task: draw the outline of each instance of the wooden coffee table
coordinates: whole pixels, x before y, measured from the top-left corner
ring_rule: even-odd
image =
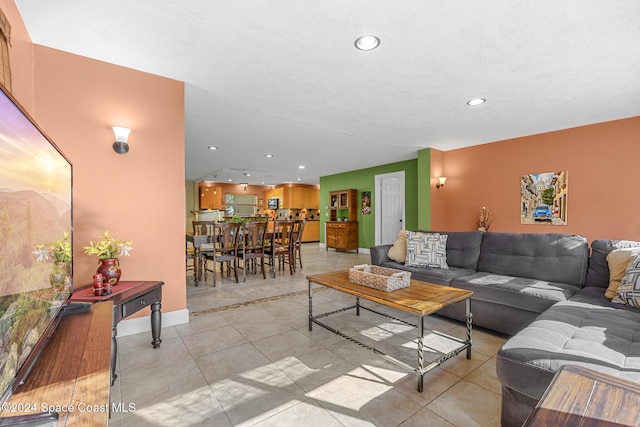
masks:
[[[437,367],[449,359],[466,349],[466,358],[471,359],[471,350],[472,316],[470,304],[471,291],[414,280],[410,280],[410,286],[390,292],[386,292],[349,282],[348,277],[348,270],[307,276],[308,284],[309,310],[309,331],[312,331],[312,324],[316,323],[324,328],[380,355],[391,362],[403,368],[417,373],[417,390],[422,393],[424,374]],[[417,341],[418,347],[417,364],[415,368],[345,334],[319,321],[318,319],[349,310],[356,309],[356,315],[360,315],[361,308],[417,328]],[[466,339],[461,339],[436,331],[429,331],[461,345],[424,367],[424,318],[447,306],[464,301],[466,306]],[[354,305],[314,316],[312,309],[313,288],[312,283],[322,285],[355,296],[357,301]],[[364,299],[414,315],[417,319],[417,325],[374,310],[360,304],[360,299]]]

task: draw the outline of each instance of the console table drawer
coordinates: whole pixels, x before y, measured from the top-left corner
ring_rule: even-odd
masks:
[[[121,306],[121,318],[125,318],[130,315],[138,311],[143,308],[147,307],[156,302],[161,300],[160,288],[158,287],[142,295],[124,303]]]

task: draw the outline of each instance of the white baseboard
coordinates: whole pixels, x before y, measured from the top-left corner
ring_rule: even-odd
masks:
[[[122,337],[143,332],[151,331],[151,324],[150,315],[142,317],[122,320],[117,327],[117,336]],[[183,309],[166,313],[162,313],[161,322],[161,327],[173,326],[190,322],[189,321],[189,309]]]

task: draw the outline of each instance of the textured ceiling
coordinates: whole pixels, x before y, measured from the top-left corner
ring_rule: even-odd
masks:
[[[418,150],[428,147],[446,150],[583,125],[640,115],[640,0],[596,0],[530,1],[406,0],[395,2],[378,0],[322,1],[248,0],[242,1],[196,0],[165,2],[158,0],[15,0],[34,43],[185,82],[186,179],[276,184],[290,182],[317,183],[322,176],[415,158]],[[380,48],[371,52],[356,51],[353,41],[361,34],[377,34],[381,40]],[[466,101],[479,96],[488,100],[483,106],[468,107]],[[210,144],[222,148],[216,151],[206,150]],[[276,155],[271,160],[264,157],[267,152]]]

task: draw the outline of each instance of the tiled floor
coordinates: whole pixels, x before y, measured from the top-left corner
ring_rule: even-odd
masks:
[[[312,332],[308,331],[307,275],[348,268],[356,264],[369,263],[369,255],[321,250],[316,242],[303,245],[304,268],[291,276],[288,271],[278,271],[275,279],[251,274],[243,284],[224,277],[214,289],[211,278],[196,288],[190,275],[187,279],[187,299],[191,317],[188,324],[163,328],[161,348],[151,348],[149,333],[118,338],[118,378],[112,389],[112,401],[135,406],[135,411],[113,413],[109,425],[116,426],[306,426],[498,426],[500,414],[500,388],[495,373],[495,356],[506,337],[477,329],[473,332],[473,358],[467,361],[463,352],[426,375],[424,393],[417,393],[415,375],[407,373],[379,356],[316,325]],[[352,310],[324,319],[327,323],[354,334],[413,366],[415,362],[415,330],[399,322],[364,311],[357,318]],[[314,293],[314,313],[327,311],[353,303],[353,298],[319,286]],[[425,321],[426,327],[463,337],[464,325],[442,317],[432,316]]]

